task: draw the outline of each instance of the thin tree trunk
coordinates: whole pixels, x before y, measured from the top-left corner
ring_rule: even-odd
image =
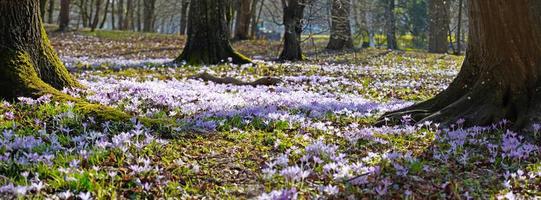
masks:
[[[188,24],[188,36],[186,44],[182,53],[175,61],[181,63],[185,62],[191,64],[216,64],[226,62],[232,62],[238,64],[250,63],[252,61],[235,51],[230,44],[228,34],[229,36],[229,30],[225,18],[226,6],[223,1],[209,0],[198,0],[190,2],[190,8]]]
[[[60,6],[59,21],[59,31],[66,31],[69,29],[70,17],[70,0],[61,0]]]
[[[249,39],[249,29],[251,20],[252,12],[251,10],[253,1],[251,0],[240,0],[240,6],[237,12],[237,16],[235,25],[235,29],[234,40],[245,40]]]
[[[121,30],[125,30],[124,17],[125,11],[124,0],[118,0],[117,11],[118,19],[118,23],[117,27]]]
[[[83,26],[86,27],[90,27],[91,25],[94,8],[93,3],[94,5],[94,0],[87,0],[85,4],[85,9],[86,11],[83,20]]]
[[[254,20],[252,20],[251,32],[251,36],[252,38],[256,38],[257,37],[258,27],[259,22],[260,18],[263,8],[265,1],[266,0],[256,0],[256,2],[258,2],[260,1],[259,5],[260,3],[259,11],[258,9],[257,15],[254,15]],[[256,3],[255,5],[257,5]]]
[[[48,16],[48,20],[47,20],[49,24],[53,24],[54,23],[53,18],[54,13],[55,3],[56,0],[50,0],[49,3]]]
[[[331,0],[332,4],[331,17],[331,32],[330,39],[326,48],[332,50],[340,50],[353,48],[353,40],[351,30],[350,21],[350,17],[349,19],[351,4],[351,0]]]
[[[103,29],[105,24],[106,23],[109,10],[110,0],[104,0],[106,1],[105,8],[102,21],[99,27],[101,29]]]
[[[284,38],[284,46],[282,51],[279,57],[279,60],[285,60],[296,61],[304,59],[301,47],[301,35],[303,30],[303,26],[302,21],[304,14],[304,9],[307,3],[303,0],[288,0],[283,2],[283,23],[285,27]]]
[[[449,20],[449,3],[444,0],[429,0],[428,2],[429,22],[428,20],[429,28],[429,46],[428,50],[432,53],[447,53],[449,44],[448,40]]]
[[[387,48],[393,50],[398,49],[397,41],[396,36],[396,27],[395,12],[394,14],[395,8],[395,0],[384,0],[386,1],[385,10],[385,29],[387,37]]]
[[[0,97],[11,99],[21,96],[29,96],[33,97],[45,94],[49,92],[53,93],[65,87],[74,87],[79,85],[75,80],[68,72],[49,43],[46,32],[42,25],[39,10],[39,1],[31,0],[18,0],[16,4],[9,0],[0,0],[0,13],[4,16],[0,18],[0,88]]]
[[[141,6],[142,8],[141,4],[141,0],[137,0],[137,31],[142,31],[142,18],[141,20],[142,16],[140,15],[142,15]]]
[[[456,55],[460,55],[461,53],[462,46],[461,42],[462,22],[462,16],[463,4],[463,0],[459,0],[459,7],[457,23],[456,39],[456,51],[453,53]]]
[[[95,11],[93,19],[91,26],[91,30],[93,33],[97,27],[99,23],[99,19],[100,15],[101,7],[102,0],[96,0],[95,3]]]
[[[133,13],[134,15],[133,9],[134,11],[133,4],[133,0],[127,0],[126,3],[126,8],[127,6],[126,13],[123,24],[125,30],[131,30],[133,27]]]
[[[249,36],[250,38],[254,38],[254,31],[252,31],[256,28],[257,24],[257,7],[260,1],[258,0],[253,0],[251,9],[250,18],[251,18],[249,26]]]
[[[186,34],[188,15],[188,10],[190,2],[190,0],[182,0],[181,11],[180,31],[181,36]]]
[[[144,23],[143,27],[143,31],[146,32],[154,32],[154,21],[155,15],[154,17],[155,3],[157,1],[153,0],[143,0],[144,7],[144,11],[143,23]]]
[[[111,11],[111,22],[112,30],[115,30],[116,28],[115,24],[116,20],[115,18],[116,12],[115,6],[116,2],[116,0],[112,0]]]
[[[512,1],[502,0],[470,0],[468,4],[469,10],[469,39],[467,55],[463,65],[457,77],[448,88],[430,100],[384,115],[383,118],[387,118],[397,122],[401,116],[410,115],[416,122],[421,123],[428,121],[441,122],[444,127],[454,123],[459,119],[464,119],[464,127],[479,125],[489,125],[504,119],[513,121],[516,129],[530,129],[532,124],[541,123],[541,90],[537,89],[541,87],[541,1],[535,0],[516,0]]]

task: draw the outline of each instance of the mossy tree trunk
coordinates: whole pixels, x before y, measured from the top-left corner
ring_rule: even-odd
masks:
[[[225,1],[207,0],[199,0],[195,1],[191,1],[189,10],[188,29],[187,33],[188,37],[183,52],[175,61],[180,63],[185,62],[191,64],[216,64],[228,62],[230,58],[232,63],[239,64],[251,63],[251,60],[236,52],[231,45],[229,41],[229,31],[226,19],[226,8]]]
[[[516,0],[512,1],[504,0],[470,0],[469,5],[470,22],[468,51],[461,70],[456,78],[448,88],[430,100],[384,115],[382,119],[387,118],[395,122],[405,115],[411,115],[414,120],[418,122],[430,121],[439,122],[448,125],[455,122],[459,119],[465,119],[465,126],[484,125],[489,125],[504,119],[514,122],[516,128],[530,128],[532,124],[541,122],[541,82],[541,1],[535,0]]]
[[[284,36],[284,44],[283,49],[279,57],[279,60],[299,61],[304,59],[301,47],[301,37],[303,30],[303,25],[302,20],[304,16],[304,10],[306,6],[310,0],[282,0],[283,14],[283,23],[285,27]]]
[[[33,0],[18,0],[17,4],[11,0],[0,0],[0,13],[2,13],[0,20],[0,88],[0,96],[6,98],[15,98],[19,96],[38,96],[55,89],[60,90],[66,87],[75,87],[79,85],[68,72],[49,43],[48,38],[41,21],[38,4],[40,2]]]
[[[91,104],[63,93],[60,90],[67,87],[80,87],[81,85],[70,75],[65,67],[60,60],[50,44],[45,30],[42,25],[42,21],[39,11],[39,1],[33,0],[19,0],[15,3],[11,0],[0,0],[0,13],[2,13],[0,20],[0,89],[0,98],[11,100],[21,96],[36,98],[47,94],[51,94],[55,100],[74,102],[79,111],[83,114],[94,116],[100,120],[129,120],[131,116],[121,111],[108,107],[95,104]],[[156,126],[171,122],[141,118],[140,119],[146,126]]]
[[[331,33],[329,42],[326,48],[330,50],[338,50],[349,49],[353,48],[353,42],[350,23],[350,18],[351,0],[331,0],[332,4],[331,15]]]
[[[429,34],[429,44],[428,48],[429,52],[434,53],[447,53],[449,44],[448,39],[448,27],[450,22],[449,13],[449,1],[443,0],[428,0],[428,14],[429,18],[428,22]]]

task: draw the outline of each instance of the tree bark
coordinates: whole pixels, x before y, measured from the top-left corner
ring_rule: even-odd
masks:
[[[384,14],[386,19],[385,20],[385,28],[387,39],[387,48],[393,50],[398,49],[397,41],[396,36],[396,27],[395,12],[394,14],[395,8],[395,0],[385,0],[386,5],[385,6],[385,10]]]
[[[330,50],[338,50],[349,49],[353,48],[353,42],[350,23],[350,16],[351,0],[332,0],[331,19],[331,32],[330,39],[326,48]]]
[[[71,0],[61,0],[60,3],[59,23],[59,31],[66,31],[69,29],[70,17],[70,8]]]
[[[428,50],[432,53],[447,53],[449,44],[448,39],[448,28],[450,21],[448,13],[449,13],[449,3],[444,0],[428,0],[428,14],[429,18],[428,22],[429,28],[429,46]]]
[[[240,0],[240,6],[237,12],[237,16],[236,20],[235,29],[234,40],[245,40],[249,39],[249,31],[252,14],[252,11],[251,11],[253,0]]]
[[[226,6],[224,1],[208,0],[199,0],[190,2],[188,26],[188,36],[186,44],[182,53],[175,61],[180,63],[185,62],[191,64],[216,64],[230,61],[237,64],[242,64],[252,62],[248,58],[236,52],[229,43],[229,31],[225,17]]]
[[[190,4],[190,0],[182,0],[181,15],[180,29],[180,33],[181,35],[185,35],[186,33],[188,17],[188,9]]]
[[[460,119],[465,119],[464,126],[487,125],[498,122],[503,119],[513,121],[516,129],[531,128],[532,124],[541,122],[541,53],[541,1],[533,0],[518,0],[514,1],[502,0],[470,0],[469,5],[469,11],[470,21],[468,51],[463,65],[457,77],[448,88],[430,100],[384,115],[382,119],[387,118],[394,122],[398,121],[402,115],[410,115],[417,122],[421,123],[427,121],[441,122],[445,126],[453,123]],[[380,124],[386,123],[380,120]]]
[[[29,96],[33,97],[42,95],[46,92],[63,89],[65,87],[75,87],[79,85],[68,72],[49,43],[46,32],[42,25],[39,12],[38,1],[32,0],[20,0],[16,3],[10,0],[0,0],[0,13],[4,16],[0,18],[0,88],[0,96],[5,98],[12,99],[21,96]]]
[[[49,24],[53,24],[54,23],[53,18],[54,11],[55,5],[55,1],[57,0],[50,0],[49,2],[48,15],[48,19],[47,21]]]
[[[143,31],[146,32],[154,32],[154,18],[155,4],[156,0],[143,0],[144,8],[143,27]]]
[[[283,49],[279,57],[279,60],[299,61],[304,59],[301,47],[301,35],[303,30],[303,26],[302,21],[304,14],[304,10],[306,6],[307,2],[306,0],[282,0],[283,12],[283,23],[285,27],[284,38],[284,44]]]

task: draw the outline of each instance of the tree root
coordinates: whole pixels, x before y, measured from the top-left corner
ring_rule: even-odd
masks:
[[[211,75],[207,73],[202,73],[189,77],[191,79],[200,79],[200,80],[213,82],[219,84],[229,84],[241,86],[247,86],[245,85],[253,86],[257,86],[261,85],[266,86],[273,86],[283,82],[282,80],[278,78],[268,77],[261,78],[255,81],[249,82],[241,81],[241,80],[230,77],[225,77],[221,78]]]
[[[536,101],[538,94],[529,97],[524,97],[524,91],[519,92],[508,88],[499,88],[494,86],[478,85],[459,98],[454,100],[447,99],[448,95],[439,95],[427,101],[396,111],[385,114],[379,118],[375,125],[379,126],[388,125],[396,125],[402,123],[405,115],[412,123],[421,124],[427,122],[439,123],[441,128],[448,128],[460,121],[462,127],[483,126],[487,126],[495,124],[503,120],[508,120],[513,122],[511,129],[525,131],[531,130],[533,124],[541,122],[540,117],[534,117],[539,115],[541,108]]]

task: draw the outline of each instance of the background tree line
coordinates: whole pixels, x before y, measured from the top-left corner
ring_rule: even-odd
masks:
[[[333,42],[327,47],[331,49],[340,49],[344,46],[350,49],[354,45],[360,47],[385,47],[391,49],[425,49],[435,53],[444,53],[449,51],[458,54],[465,50],[466,34],[468,30],[468,21],[467,16],[464,12],[468,0],[298,0],[294,1],[272,0],[222,0],[224,4],[226,19],[231,39],[242,40],[256,38],[279,39],[284,37],[283,33],[288,27],[283,18],[295,13],[295,9],[284,10],[284,5],[290,2],[299,2],[303,7],[301,34],[312,35],[328,35]],[[120,30],[174,34],[185,34],[187,29],[190,0],[40,0],[42,20],[50,24],[58,24],[61,30],[87,28],[93,30],[97,29]],[[342,36],[351,33],[352,37]],[[352,41],[345,43],[341,40]]]

